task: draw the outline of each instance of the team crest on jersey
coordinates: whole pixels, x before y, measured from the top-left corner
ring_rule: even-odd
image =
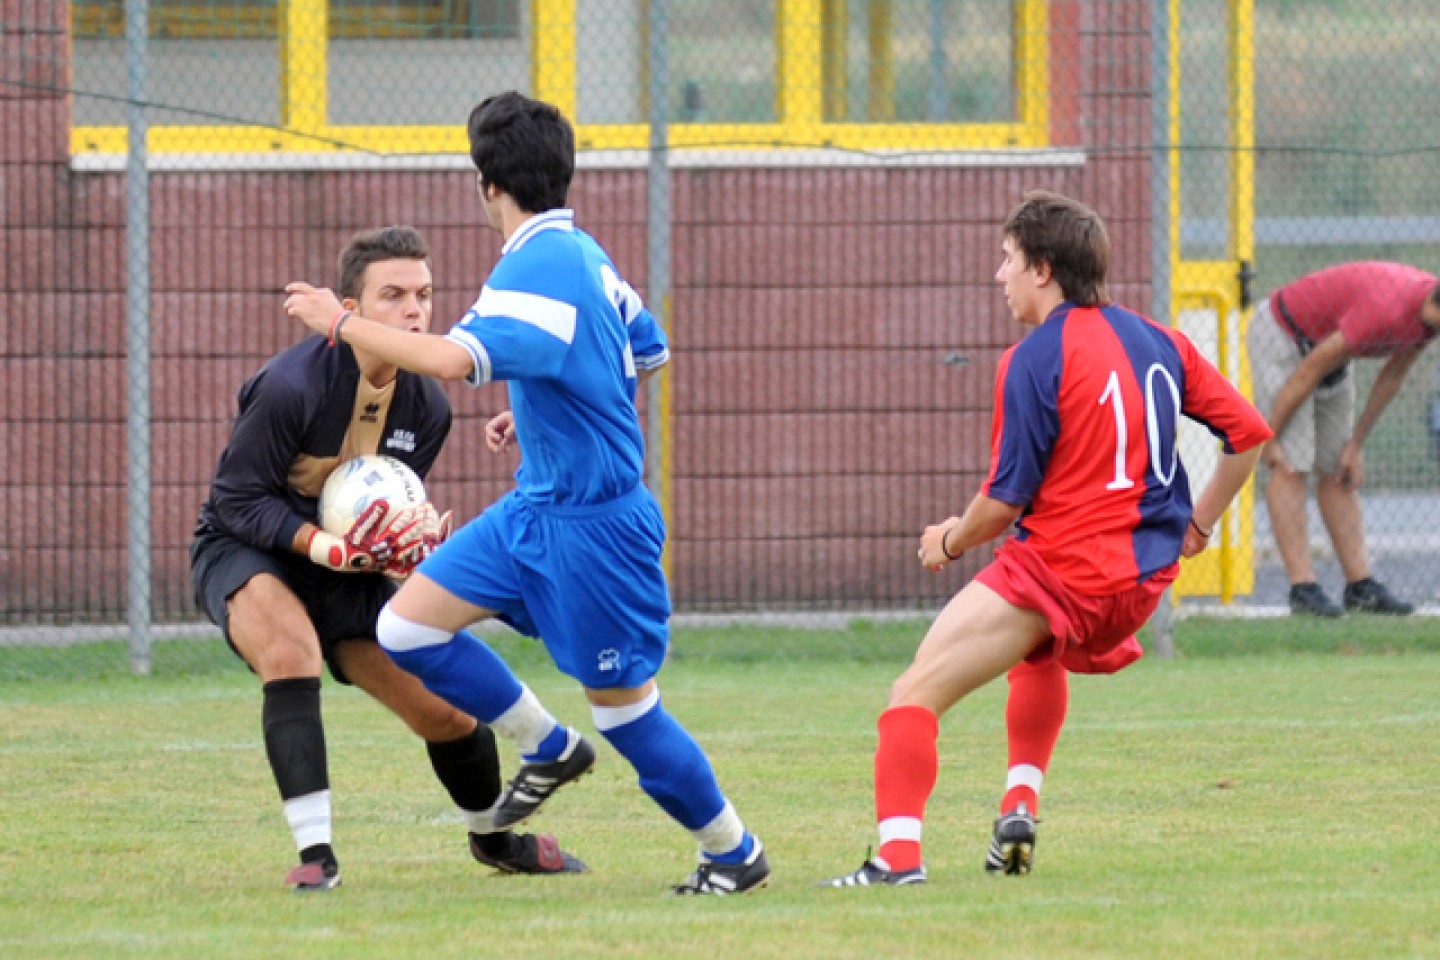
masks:
[[[396,429],[391,437],[386,440],[385,449],[396,449],[408,452],[413,452],[417,446],[414,431]]]

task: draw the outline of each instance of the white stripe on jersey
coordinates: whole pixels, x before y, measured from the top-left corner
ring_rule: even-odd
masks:
[[[618,307],[623,319],[628,326],[639,316],[643,308],[643,302],[636,291],[626,281],[617,278],[621,297]]]
[[[545,230],[556,229],[568,232],[574,229],[573,221],[574,211],[566,208],[556,208],[533,216],[522,224],[502,246],[502,255],[517,249],[535,235]]]
[[[660,368],[667,364],[670,358],[670,353],[667,348],[659,353],[634,358],[634,362],[635,366],[642,370],[652,370]]]
[[[480,296],[472,309],[478,317],[506,317],[530,324],[550,334],[568,345],[573,342],[575,332],[577,311],[574,305],[538,294],[516,291],[493,289],[487,285],[483,288]]]
[[[470,333],[457,326],[446,334],[446,338],[464,347],[471,355],[474,366],[471,376],[466,379],[470,384],[478,386],[490,382],[492,375],[492,365],[488,352],[482,343]]]

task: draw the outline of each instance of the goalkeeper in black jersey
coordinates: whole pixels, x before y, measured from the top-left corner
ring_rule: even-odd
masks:
[[[437,383],[355,350],[331,337],[312,337],[272,357],[240,390],[238,415],[203,508],[190,554],[197,601],[263,683],[263,728],[266,750],[301,861],[285,878],[296,891],[330,890],[341,881],[332,841],[331,804],[320,702],[321,660],[337,682],[357,685],[391,710],[424,740],[434,772],[464,815],[474,858],[505,873],[584,872],[584,864],[562,851],[554,838],[494,829],[491,814],[502,788],[495,738],[489,728],[432,694],[412,675],[398,668],[376,643],[375,620],[400,581],[446,536],[450,525],[429,504],[390,513],[367,512],[345,536],[325,531],[317,523],[317,497],[332,468],[360,454],[377,453],[398,458],[425,478],[435,461],[452,423],[448,400]],[[338,291],[345,307],[333,325],[343,325],[350,309],[399,329],[429,330],[432,288],[428,246],[412,227],[394,226],[356,235],[340,255]]]

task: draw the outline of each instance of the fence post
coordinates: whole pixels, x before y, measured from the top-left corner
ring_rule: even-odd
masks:
[[[126,198],[126,366],[128,397],[127,411],[128,589],[127,613],[130,669],[137,675],[148,675],[151,669],[152,614],[151,525],[151,411],[149,299],[150,295],[149,233],[150,226],[147,137],[148,0],[125,0],[126,119],[127,123]]]
[[[670,237],[671,195],[668,149],[668,15],[666,0],[649,0],[647,27],[647,88],[649,135],[649,152],[647,176],[647,256],[646,301],[663,328],[669,331],[671,263]],[[668,517],[669,511],[667,459],[666,407],[663,378],[669,375],[662,370],[646,382],[647,477],[649,486]]]
[[[1172,248],[1170,150],[1170,31],[1171,0],[1151,0],[1150,47],[1151,99],[1151,265],[1152,315],[1158,322],[1173,324],[1171,278],[1174,255]],[[1158,657],[1168,659],[1174,656],[1171,589],[1167,587],[1151,620],[1153,650]]]

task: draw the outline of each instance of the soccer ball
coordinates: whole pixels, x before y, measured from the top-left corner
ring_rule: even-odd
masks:
[[[386,455],[361,455],[342,463],[334,469],[324,484],[319,500],[319,520],[323,530],[341,536],[345,535],[365,509],[378,500],[385,500],[394,507],[414,506],[428,500],[422,481],[415,472],[401,461]]]

